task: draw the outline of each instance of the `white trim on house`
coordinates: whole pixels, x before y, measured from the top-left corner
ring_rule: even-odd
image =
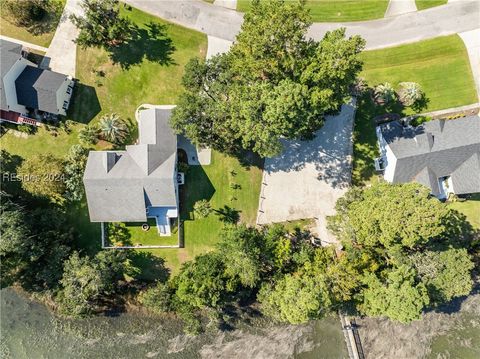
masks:
[[[380,127],[377,127],[376,130],[380,155],[383,162],[383,175],[385,180],[389,182],[393,182],[393,181],[397,159],[392,151],[384,139],[382,135]]]

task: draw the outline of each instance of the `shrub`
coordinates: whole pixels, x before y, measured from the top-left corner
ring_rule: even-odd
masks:
[[[414,82],[400,82],[399,98],[404,106],[412,106],[422,100],[425,96],[419,84]]]
[[[375,88],[374,93],[374,98],[376,103],[379,104],[390,104],[396,101],[397,97],[397,95],[390,83],[386,82],[385,83],[377,85]]]
[[[99,131],[97,126],[93,125],[87,125],[79,131],[78,137],[81,143],[85,144],[86,145],[92,145],[97,143],[98,141],[98,137]]]

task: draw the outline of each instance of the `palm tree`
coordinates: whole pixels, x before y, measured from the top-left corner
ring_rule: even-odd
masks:
[[[126,123],[117,114],[113,113],[112,114],[106,115],[101,118],[99,124],[100,129],[100,133],[103,139],[113,143],[120,143],[124,141],[127,137],[129,132]]]
[[[404,106],[410,106],[414,105],[417,101],[421,100],[424,94],[419,84],[414,82],[403,82],[399,84],[401,88],[399,91],[400,100]]]
[[[377,85],[375,88],[374,95],[375,101],[380,104],[388,104],[394,102],[396,99],[396,93],[390,83],[386,82],[385,83]]]

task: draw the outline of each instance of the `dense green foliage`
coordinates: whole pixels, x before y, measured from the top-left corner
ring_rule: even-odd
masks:
[[[102,298],[112,295],[118,288],[120,282],[128,271],[128,263],[125,252],[117,251],[102,251],[92,258],[88,256],[80,257],[78,253],[74,252],[64,264],[64,269],[63,276],[60,282],[62,287],[58,297],[58,302],[60,306],[60,312],[65,315],[73,317],[82,317],[92,313],[96,310]]]
[[[66,191],[65,196],[68,200],[75,201],[80,201],[83,197],[84,192],[83,181],[83,175],[88,157],[88,149],[79,145],[73,145],[70,149],[65,160],[65,166],[64,170],[65,174],[65,185]]]
[[[279,153],[282,149],[280,138],[311,138],[314,132],[323,125],[324,115],[338,110],[348,94],[348,89],[362,68],[358,55],[364,46],[364,41],[357,36],[346,39],[344,29],[328,32],[321,42],[307,41],[306,33],[310,23],[308,12],[301,3],[279,1],[267,2],[255,1],[251,12],[247,13],[241,31],[229,52],[204,61],[195,58],[186,66],[183,83],[187,91],[181,97],[171,119],[172,126],[179,133],[183,133],[197,145],[205,145],[224,152],[234,152],[244,149],[252,150],[263,156],[271,156]]]
[[[36,291],[43,291],[56,288],[62,275],[62,261],[67,258],[70,252],[73,239],[72,231],[65,224],[65,219],[61,211],[54,207],[43,208],[39,207],[32,209],[23,206],[15,202],[6,194],[2,193],[0,232],[0,257],[2,264],[2,286],[17,283],[27,290]]]
[[[2,0],[0,3],[0,7],[2,14],[8,16],[9,20],[15,24],[15,25],[27,27],[39,22],[46,16],[49,11],[55,11],[55,2],[48,0]]]
[[[89,124],[81,129],[78,134],[78,138],[81,143],[85,145],[92,145],[97,143],[98,141],[99,130],[97,124]]]
[[[64,181],[65,177],[63,160],[50,154],[37,154],[25,160],[19,168],[18,171],[19,178],[21,179],[23,189],[35,196],[47,198],[52,201],[58,203],[64,201],[62,196],[65,190],[65,185]]]
[[[342,241],[345,247],[345,255],[352,270],[357,273],[358,286],[352,290],[359,311],[365,314],[375,316],[384,316],[403,322],[419,319],[422,312],[428,305],[437,305],[471,292],[473,283],[471,273],[473,266],[472,258],[467,252],[471,231],[464,217],[430,195],[429,189],[414,183],[399,185],[380,183],[367,188],[351,188],[342,199],[338,199],[336,207],[337,214],[329,219],[329,227]]]
[[[70,15],[71,20],[80,31],[78,38],[76,40],[77,44],[84,48],[89,47],[103,47],[107,48],[111,46],[115,46],[126,40],[130,34],[129,30],[130,22],[119,14],[119,4],[118,0],[84,0],[81,6],[84,11],[84,16],[79,16],[74,14]]]

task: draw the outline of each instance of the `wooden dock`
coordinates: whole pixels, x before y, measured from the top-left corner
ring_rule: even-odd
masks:
[[[365,357],[361,343],[360,337],[358,331],[355,321],[346,316],[339,312],[340,320],[341,320],[342,330],[344,334],[347,346],[348,353],[350,359],[365,359]]]

